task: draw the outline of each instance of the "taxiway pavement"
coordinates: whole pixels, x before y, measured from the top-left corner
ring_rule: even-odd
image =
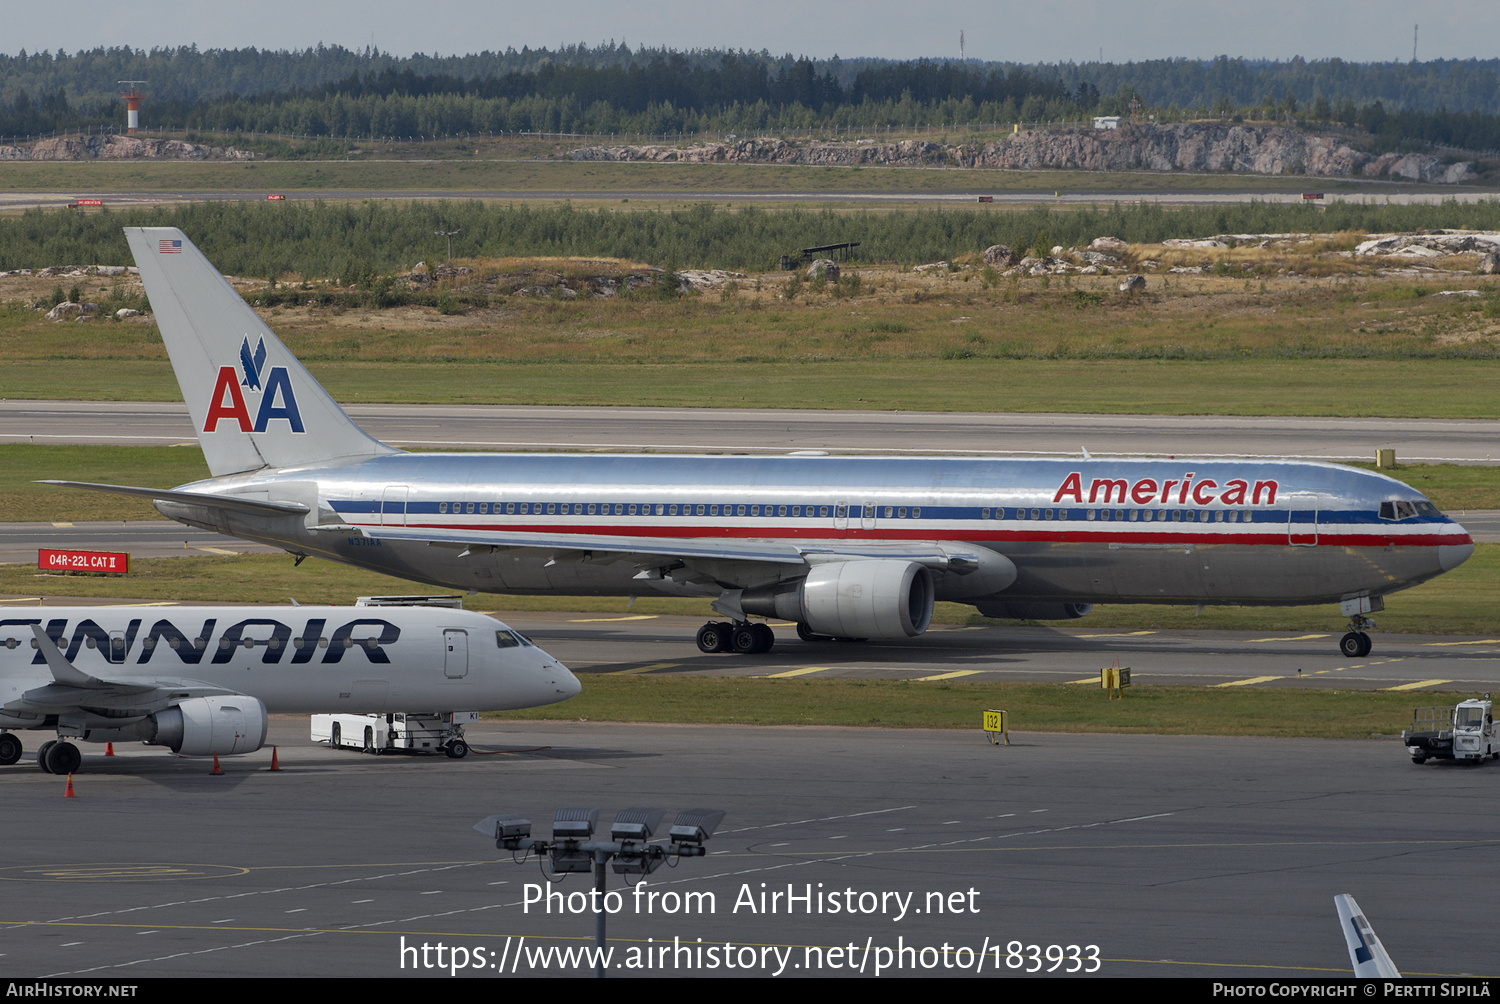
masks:
[[[39,772],[29,760],[2,769],[7,819],[0,967],[10,976],[126,980],[164,976],[439,976],[462,954],[461,976],[584,975],[589,967],[554,953],[591,945],[593,915],[524,904],[548,888],[535,860],[521,865],[470,827],[493,812],[521,813],[544,838],[557,807],[601,806],[601,829],[625,806],[724,809],[709,855],[652,874],[638,901],[617,874],[607,879],[621,911],[608,918],[611,975],[876,975],[973,975],[1017,975],[1030,968],[1082,968],[1113,976],[1348,977],[1350,965],[1333,907],[1335,893],[1353,893],[1405,974],[1496,974],[1493,940],[1483,924],[1410,923],[1411,903],[1464,904],[1500,883],[1496,766],[1412,765],[1396,742],[1015,733],[1007,748],[974,731],[611,725],[586,722],[484,723],[469,730],[476,752],[463,761],[329,751],[308,742],[306,718],[273,720],[281,772],[268,773],[270,750],[224,761],[224,776],[209,776],[209,764],[131,745],[107,760],[90,748],[71,800],[62,798],[64,779]],[[550,890],[586,902],[587,880],[574,875]]]

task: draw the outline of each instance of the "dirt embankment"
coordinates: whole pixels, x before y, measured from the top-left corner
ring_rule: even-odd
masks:
[[[829,165],[934,166],[1020,170],[1051,169],[1098,171],[1194,171],[1330,177],[1399,178],[1428,183],[1457,184],[1478,178],[1472,162],[1447,163],[1430,154],[1371,154],[1353,147],[1343,136],[1307,132],[1284,126],[1258,126],[1218,123],[1183,124],[1126,126],[1119,129],[1030,130],[987,144],[948,145],[916,140],[882,143],[794,143],[779,139],[760,138],[679,148],[668,146],[594,146],[573,150],[564,155],[575,161],[660,161]]]
[[[254,154],[231,147],[218,147],[176,140],[148,139],[127,136],[94,134],[56,137],[21,146],[0,146],[0,160],[47,161],[121,160],[138,159],[175,160],[222,160],[241,161],[253,159]]]

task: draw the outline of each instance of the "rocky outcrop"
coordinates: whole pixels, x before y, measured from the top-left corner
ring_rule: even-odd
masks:
[[[988,247],[983,253],[983,259],[986,264],[995,268],[1007,268],[1014,264],[1016,259],[1013,249],[1006,245],[999,244]]]
[[[840,269],[837,263],[830,259],[815,259],[806,270],[806,279],[814,281],[837,281],[840,276]]]
[[[1114,130],[1073,129],[1024,131],[992,143],[949,146],[923,141],[794,144],[782,139],[752,139],[679,148],[668,146],[596,146],[574,150],[565,155],[577,161],[640,161],[706,163],[760,163],[859,166],[950,166],[1015,170],[1057,169],[1095,171],[1184,171],[1306,175],[1318,177],[1396,177],[1428,183],[1453,184],[1477,178],[1470,163],[1444,163],[1436,156],[1425,154],[1370,154],[1356,149],[1339,136],[1304,132],[1287,126],[1257,126],[1220,123],[1127,126]]]
[[[127,136],[94,134],[86,136],[63,136],[35,142],[29,146],[0,146],[0,160],[59,161],[151,159],[170,160],[222,160],[241,161],[253,159],[254,154],[231,147],[217,147],[177,140],[145,139]]]
[[[1457,230],[1437,230],[1414,234],[1375,234],[1356,246],[1354,254],[1358,256],[1372,255],[1421,258],[1436,258],[1465,253],[1492,253],[1500,251],[1500,233],[1492,232]]]

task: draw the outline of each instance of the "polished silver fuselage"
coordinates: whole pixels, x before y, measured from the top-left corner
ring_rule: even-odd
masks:
[[[686,541],[776,541],[835,549],[906,542],[957,542],[993,550],[1015,564],[1016,580],[991,598],[1030,601],[1231,604],[1303,604],[1385,594],[1419,583],[1461,563],[1473,550],[1466,530],[1440,514],[1382,518],[1382,502],[1424,500],[1420,493],[1385,475],[1330,464],[1288,461],[1164,459],[1007,460],[891,457],[490,454],[396,454],[219,478],[183,486],[183,490],[305,503],[306,516],[261,516],[158,501],[161,512],[186,522],[422,582],[483,592],[708,596],[788,579],[806,571],[748,561],[681,559],[678,571],[563,547],[473,547],[365,537],[360,528],[401,526],[440,533],[484,530]],[[974,580],[944,573],[936,578],[937,598],[975,601]]]

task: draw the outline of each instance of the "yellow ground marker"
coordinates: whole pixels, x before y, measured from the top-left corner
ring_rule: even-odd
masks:
[[[1446,647],[1472,645],[1500,644],[1500,639],[1482,639],[1480,640],[1464,641],[1444,643],[1425,643],[1429,647]]]
[[[75,524],[71,522],[53,522],[51,525],[58,528],[69,528],[74,526]]]
[[[920,682],[939,681],[960,678],[979,674],[984,671],[974,670],[963,670],[923,677],[915,678],[915,682]]]
[[[792,678],[825,671],[829,670],[833,667],[811,666],[768,675],[764,678],[776,679],[783,678]]]
[[[1259,676],[1241,680],[1231,681],[1213,685],[1213,687],[1228,687],[1252,685],[1285,678],[1284,676]]]
[[[656,670],[674,668],[681,664],[671,663],[657,663],[616,671],[608,675],[638,675],[648,673]]]
[[[1254,643],[1275,642],[1285,642],[1321,639],[1331,636],[1327,634],[1311,634],[1307,635],[1290,637],[1281,636],[1252,639],[1246,641]]]
[[[233,556],[240,556],[242,553],[228,549],[202,545],[193,545],[194,548],[205,552],[222,555]]]
[[[1409,683],[1387,688],[1380,688],[1387,691],[1406,691],[1420,689],[1453,682],[1450,680],[1436,679],[1428,680]]]
[[[570,619],[569,623],[587,623],[610,622],[636,621],[650,619],[656,619],[658,615],[632,615],[626,616],[580,619]]]
[[[1075,637],[1082,638],[1099,638],[1122,637],[1135,637],[1155,634],[1157,632],[1153,630],[1137,630],[1139,631],[1079,635]]]
[[[1063,681],[1067,684],[1096,684],[1100,682],[1100,677],[1096,676],[1092,677],[1068,681]]]

